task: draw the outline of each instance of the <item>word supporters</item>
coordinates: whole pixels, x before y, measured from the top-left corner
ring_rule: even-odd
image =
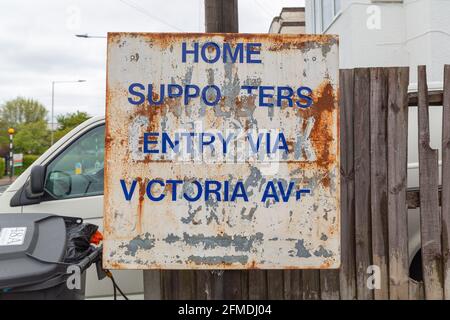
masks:
[[[179,99],[184,107],[188,105],[195,99],[199,99],[201,104],[208,106],[216,106],[221,102],[224,97],[220,88],[216,85],[212,84],[201,87],[195,84],[179,85],[181,84],[161,84],[156,89],[154,84],[131,83],[128,88],[129,97],[128,102],[133,105],[141,105],[147,102],[149,106],[156,106],[164,104],[173,99]],[[306,108],[310,107],[313,103],[311,87],[301,86],[295,88],[288,86],[256,86],[244,85],[239,88],[239,96],[243,98],[250,96],[256,96],[257,106],[262,107],[283,107],[281,106]]]

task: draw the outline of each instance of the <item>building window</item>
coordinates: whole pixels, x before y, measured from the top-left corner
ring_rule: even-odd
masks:
[[[341,9],[341,0],[334,0],[334,12],[336,16],[340,11]]]
[[[334,17],[334,1],[330,0],[322,0],[322,29],[324,29],[329,26],[331,22]]]
[[[329,27],[336,15],[340,12],[341,8],[341,0],[313,0],[314,4],[313,8],[314,12],[314,25],[316,33],[321,33]]]

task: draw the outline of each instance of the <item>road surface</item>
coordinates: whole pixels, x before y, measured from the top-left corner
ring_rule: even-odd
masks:
[[[0,194],[1,194],[9,187],[9,183],[8,185],[1,185],[0,188]]]

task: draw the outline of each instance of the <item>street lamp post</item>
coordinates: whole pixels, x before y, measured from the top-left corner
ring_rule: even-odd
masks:
[[[8,129],[9,137],[9,142],[10,140],[9,148],[9,174],[10,182],[12,182],[12,179],[14,175],[14,161],[13,142],[13,137],[15,133],[15,132],[14,128],[10,128]]]
[[[106,36],[92,35],[90,35],[86,33],[87,34],[75,34],[76,37],[83,38],[107,38]]]
[[[51,114],[51,145],[53,145],[54,141],[54,92],[55,84],[58,83],[75,83],[86,82],[86,80],[73,80],[71,81],[52,81],[52,95]]]

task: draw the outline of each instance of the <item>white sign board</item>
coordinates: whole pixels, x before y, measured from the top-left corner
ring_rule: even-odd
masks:
[[[339,168],[338,41],[334,36],[289,35],[171,34],[111,33],[108,37],[105,167],[104,223],[105,227],[104,262],[106,268],[133,269],[230,269],[338,268],[340,263],[339,194],[340,181]]]

